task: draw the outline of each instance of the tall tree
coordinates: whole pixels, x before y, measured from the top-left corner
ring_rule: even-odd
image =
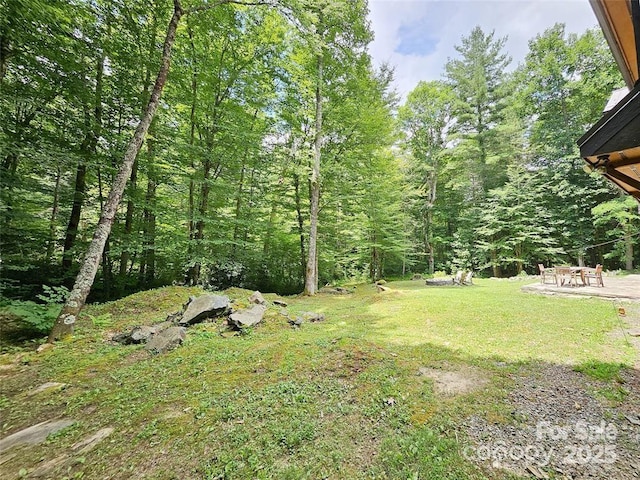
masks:
[[[456,150],[462,176],[461,187],[467,190],[467,195],[472,203],[482,199],[487,190],[500,185],[506,177],[505,166],[498,155],[500,140],[497,127],[503,119],[503,110],[506,105],[508,83],[505,82],[505,70],[511,60],[503,51],[507,37],[495,39],[495,31],[487,34],[477,25],[467,37],[462,37],[461,44],[454,47],[461,57],[449,60],[445,66],[446,77],[457,99],[453,109],[456,116],[455,132],[459,135]]]
[[[400,108],[398,116],[400,125],[406,136],[406,148],[411,154],[408,171],[408,181],[413,184],[418,198],[416,208],[419,216],[425,254],[428,259],[428,272],[433,274],[435,269],[435,256],[433,212],[436,203],[438,188],[438,181],[441,173],[443,156],[445,152],[448,130],[451,126],[454,97],[450,88],[442,82],[422,82],[408,95],[406,103]]]
[[[357,65],[359,58],[366,58],[366,45],[372,40],[372,34],[366,21],[367,4],[364,0],[346,1],[323,1],[315,4],[314,11],[315,35],[310,37],[313,54],[312,67],[314,82],[314,121],[315,127],[313,147],[313,159],[310,178],[310,223],[304,293],[308,295],[315,295],[318,284],[318,218],[320,206],[321,184],[321,162],[323,142],[327,132],[323,131],[323,104],[329,95],[328,86],[339,85],[344,79],[349,65]]]
[[[174,11],[168,26],[163,48],[161,66],[153,89],[144,113],[129,144],[119,171],[112,187],[91,243],[84,259],[72,290],[56,321],[48,340],[52,342],[72,333],[79,312],[83,308],[92,285],[100,262],[105,245],[115,218],[116,212],[136,158],[159,103],[161,94],[167,78],[171,56],[171,52],[179,22],[184,12],[178,0],[174,0]]]

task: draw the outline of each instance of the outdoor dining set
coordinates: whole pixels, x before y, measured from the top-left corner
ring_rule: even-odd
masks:
[[[540,277],[541,283],[548,283],[547,280],[552,280],[558,286],[562,286],[566,285],[571,287],[584,286],[590,286],[593,279],[597,287],[604,287],[603,278],[602,273],[603,269],[601,264],[597,264],[595,268],[591,267],[569,266],[555,266],[551,268],[547,268],[542,264],[538,264],[540,272]]]

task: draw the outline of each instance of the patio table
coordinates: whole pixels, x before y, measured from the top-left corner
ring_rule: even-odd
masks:
[[[569,279],[569,286],[578,286],[577,280],[579,276],[581,282],[584,287],[586,284],[584,274],[584,267],[574,266],[556,266],[556,281],[559,286],[563,286],[566,280]]]

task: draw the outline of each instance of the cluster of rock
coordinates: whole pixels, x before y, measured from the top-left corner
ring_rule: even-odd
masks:
[[[131,331],[117,334],[112,337],[112,341],[125,345],[134,344],[145,344],[145,349],[153,353],[164,353],[182,344],[186,336],[187,328],[198,323],[215,321],[222,319],[222,325],[226,331],[238,332],[255,326],[262,321],[268,309],[268,303],[260,292],[256,291],[248,299],[250,307],[246,308],[235,308],[235,302],[225,295],[207,294],[190,298],[180,311],[170,314],[165,321],[150,326],[144,325],[135,327]],[[313,322],[325,320],[323,315],[311,312],[304,312],[294,318],[290,317],[284,310],[280,312],[295,329],[307,321]],[[273,306],[286,307],[287,303],[281,300],[273,300]]]

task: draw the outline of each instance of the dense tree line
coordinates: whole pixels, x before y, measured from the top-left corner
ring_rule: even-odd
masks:
[[[166,83],[138,152],[126,174],[126,189],[99,254],[102,262],[92,289],[97,300],[173,282],[202,283],[218,288],[236,285],[284,293],[311,292],[326,282],[465,268],[498,276],[533,270],[538,262],[604,263],[610,268],[631,268],[637,257],[638,208],[600,179],[584,174],[574,141],[599,117],[607,96],[621,82],[603,38],[594,31],[568,36],[560,24],[532,40],[526,61],[512,72],[502,39],[476,28],[462,39],[442,81],[420,83],[400,107],[392,89],[393,71],[386,66],[375,69],[366,50],[372,38],[365,0],[227,2],[148,0],[1,0],[0,27],[0,215],[3,293],[8,296],[31,296],[44,285],[72,285],[99,221],[109,214],[106,206],[135,132],[152,99],[162,67],[168,25],[180,6]],[[620,237],[628,240],[591,247]]]
[[[624,84],[599,30],[590,30],[581,35],[567,34],[563,25],[557,24],[530,41],[526,60],[513,71],[507,70],[510,60],[503,50],[505,40],[476,28],[456,46],[459,56],[448,61],[444,81],[420,83],[399,110],[400,127],[405,137],[406,181],[412,190],[407,206],[411,219],[414,268],[420,271],[471,269],[499,277],[525,272],[537,274],[537,264],[602,264],[611,269],[632,269],[640,257],[640,213],[637,202],[619,192],[597,175],[585,175],[575,141],[598,120],[612,91]]]

